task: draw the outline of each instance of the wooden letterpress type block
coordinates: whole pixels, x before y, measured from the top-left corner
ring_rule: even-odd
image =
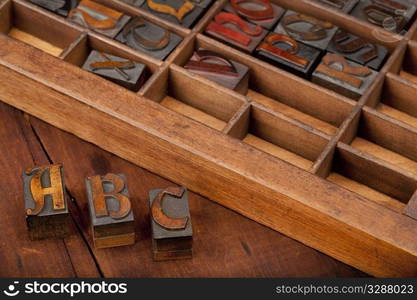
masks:
[[[146,65],[123,58],[94,50],[92,50],[82,68],[118,84],[132,91],[138,91],[145,81],[146,73]]]
[[[194,52],[192,56],[184,66],[184,68],[193,73],[200,75],[219,84],[243,94],[247,93],[248,88],[249,68],[244,65],[229,59],[215,52],[200,48]]]
[[[130,21],[116,38],[116,40],[121,42],[137,50],[145,53],[155,58],[163,60],[170,54],[181,41],[181,37],[157,25],[138,17],[136,17]]]
[[[120,31],[124,26],[131,18],[121,12],[107,7],[99,3],[89,0],[82,0],[77,7],[71,10],[68,15],[68,19],[75,23],[109,37],[114,38]]]
[[[407,0],[361,0],[352,12],[352,15],[360,19],[381,27],[389,31],[397,33],[403,33],[403,31],[407,26],[415,13],[417,8],[417,3]]]
[[[304,78],[310,78],[312,73],[320,58],[321,52],[315,48],[296,41],[287,35],[272,33],[266,37],[262,43],[256,48],[256,56],[261,59],[277,66],[281,68]]]
[[[342,11],[346,13],[348,13],[352,11],[352,10],[356,5],[359,1],[360,0],[314,0],[314,1]]]
[[[131,206],[126,179],[123,174],[113,174],[109,173],[103,177],[98,175],[87,178],[86,185],[91,222],[92,233],[94,244],[96,248],[104,248],[129,245],[136,243],[135,242],[134,217]]]
[[[260,26],[251,23],[244,20],[237,15],[232,13],[222,12],[214,17],[205,30],[206,33],[222,41],[238,48],[248,53],[252,53],[256,47],[266,35],[267,31]]]
[[[259,25],[268,30],[271,30],[273,27],[283,15],[286,10],[281,7],[272,3],[268,0],[230,0],[225,7],[225,11],[240,15],[243,18],[252,23]]]
[[[120,0],[123,2],[133,6],[138,7],[142,6],[145,0]]]
[[[184,27],[189,28],[196,23],[197,20],[201,17],[204,12],[204,8],[199,6],[192,1],[186,0],[145,0],[142,6],[143,9],[148,11],[157,16],[173,23],[178,24]]]
[[[334,36],[330,44],[329,43],[328,51],[342,55],[350,60],[360,64],[365,65],[375,70],[379,70],[382,66],[385,61],[388,54],[388,49],[384,46],[375,44],[363,38],[354,35],[340,29]]]
[[[313,73],[312,81],[316,83],[353,99],[359,99],[364,93],[376,77],[377,73],[369,68],[347,60],[343,56],[336,54],[328,53],[323,58],[321,62]]]
[[[32,3],[42,7],[50,11],[54,12],[58,14],[66,17],[71,9],[75,8],[78,4],[80,0],[28,0]]]
[[[326,21],[322,21],[313,17],[296,12],[288,10],[283,17],[273,32],[288,35],[294,39],[305,44],[315,47],[322,50],[325,50],[336,32],[339,29],[331,23]]]
[[[24,194],[26,217],[26,222],[30,239],[35,240],[47,238],[63,238],[69,234],[69,227],[71,221],[67,204],[67,198],[63,178],[62,165],[56,164],[54,165],[42,166],[26,170],[23,174]]]
[[[153,242],[153,258],[158,261],[160,260],[192,258],[192,227],[190,213],[188,203],[188,190],[182,187],[169,187],[165,189],[150,190],[149,194],[150,208],[151,226]]]
[[[204,9],[208,7],[213,1],[214,0],[191,0],[191,2],[200,7],[204,8]]]

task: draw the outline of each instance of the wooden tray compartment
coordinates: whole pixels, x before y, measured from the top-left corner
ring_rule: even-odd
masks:
[[[38,7],[22,1],[9,2],[0,3],[0,32],[8,35],[18,40],[38,48],[50,54],[58,57],[64,55],[69,47],[80,37],[81,31],[63,21],[60,17],[50,14],[46,11]]]
[[[229,126],[225,131],[230,135],[241,140],[245,143],[290,163],[305,170],[310,170],[314,163],[329,141],[328,137],[319,132],[287,117],[282,114],[278,113],[269,112],[256,103],[244,107],[238,116]]]
[[[193,76],[181,68],[172,65],[161,73],[159,77],[147,89],[144,93],[144,96],[170,109],[217,130],[222,131],[242,105],[246,104],[246,99],[236,94],[230,92],[226,89],[222,90],[217,89],[210,81],[203,80],[198,76]]]

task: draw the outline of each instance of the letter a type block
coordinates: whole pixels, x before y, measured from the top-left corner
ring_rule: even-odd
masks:
[[[122,174],[109,174],[102,176],[97,175],[87,178],[86,185],[88,199],[88,203],[91,219],[91,227],[94,244],[96,248],[104,248],[128,245],[134,244],[135,240],[134,219],[125,176]]]
[[[192,258],[192,227],[190,213],[188,203],[188,190],[182,187],[169,187],[165,189],[150,190],[149,194],[151,225],[152,229],[153,253],[153,259],[157,261]]]
[[[48,238],[63,238],[69,234],[70,217],[68,212],[67,199],[63,179],[63,170],[60,164],[37,167],[27,170],[23,173],[24,193],[26,220],[30,240],[36,240]]]

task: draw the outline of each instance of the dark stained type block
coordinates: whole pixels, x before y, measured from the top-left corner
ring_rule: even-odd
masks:
[[[153,244],[153,256],[154,260],[182,259],[192,257],[192,229],[191,218],[188,203],[188,190],[182,187],[169,187],[165,189],[150,190],[149,195],[151,224]]]
[[[304,78],[310,78],[313,71],[320,59],[321,51],[315,48],[296,41],[287,35],[282,34],[272,33],[266,37],[262,43],[257,47],[256,52],[257,57],[274,65]]]
[[[204,13],[204,8],[197,5],[195,2],[187,0],[145,0],[142,6],[142,9],[146,10],[157,16],[173,23],[178,24],[184,27],[189,28],[193,26],[196,22]]]
[[[40,6],[46,9],[66,17],[71,9],[75,8],[78,4],[80,0],[28,0],[32,3]]]
[[[288,9],[273,32],[288,35],[294,39],[305,44],[315,47],[322,50],[325,50],[338,29],[336,26],[329,22],[320,20],[313,17],[289,10]]]
[[[350,60],[360,64],[365,65],[375,70],[379,70],[382,66],[386,59],[388,54],[388,49],[384,46],[375,44],[363,38],[354,35],[345,31],[339,30],[335,35],[332,40],[328,47],[328,51],[342,55]]]
[[[225,7],[225,11],[240,15],[241,17],[250,22],[259,25],[270,31],[283,15],[286,10],[281,7],[269,1],[271,0],[229,0]]]
[[[209,24],[205,30],[206,33],[222,41],[240,49],[248,53],[252,53],[259,43],[260,43],[267,33],[267,31],[260,26],[251,23],[244,20],[236,14],[224,12],[219,12]]]
[[[90,0],[82,0],[76,8],[72,9],[68,15],[68,19],[73,22],[109,37],[114,38],[131,18],[119,11],[112,9],[101,4]]]
[[[417,2],[406,0],[361,0],[352,12],[352,15],[360,19],[381,27],[389,31],[397,33],[403,33],[403,31],[408,25],[415,13],[417,8]]]
[[[342,56],[337,54],[328,53],[323,58],[321,62],[314,72],[313,71],[312,81],[316,83],[353,99],[359,99],[374,80],[378,73],[365,66],[349,61]]]
[[[126,179],[123,174],[109,174],[102,176],[97,175],[87,178],[86,183],[89,210],[91,219],[91,226],[94,244],[96,248],[105,248],[135,244],[134,216],[131,207]]]
[[[145,81],[146,77],[146,65],[123,58],[94,50],[92,50],[82,68],[118,84],[132,91],[138,91]]]
[[[164,60],[177,46],[181,42],[182,38],[164,28],[138,17],[136,17],[130,21],[115,39],[135,49],[158,59]]]
[[[201,48],[194,52],[192,56],[184,66],[184,68],[191,72],[202,76],[208,79],[218,83],[226,87],[234,90],[242,94],[246,94],[248,89],[249,67],[229,59],[215,52]]]
[[[352,10],[356,5],[359,1],[360,0],[314,0],[314,1],[342,11],[346,13],[348,13],[352,11]]]
[[[26,170],[23,174],[25,208],[26,214],[26,222],[30,239],[35,240],[49,238],[63,238],[69,234],[69,228],[71,220],[68,209],[67,200],[63,178],[63,173],[62,166],[58,164],[42,166]]]
[[[211,4],[214,1],[212,0],[191,0],[192,3],[200,7],[204,8],[208,8]]]

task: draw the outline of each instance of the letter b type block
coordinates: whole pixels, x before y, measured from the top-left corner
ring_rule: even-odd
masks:
[[[61,165],[57,165],[42,166],[26,170],[23,174],[24,194],[26,217],[26,222],[30,239],[35,240],[49,238],[62,238],[68,235],[69,231],[70,218],[68,210],[67,201],[63,179],[63,171]]]
[[[163,190],[162,189],[152,190],[149,193],[151,212],[150,211],[153,245],[153,258],[157,261],[190,258],[192,257],[192,227],[190,213],[188,203],[188,191],[182,187],[170,187]]]
[[[106,248],[134,244],[135,240],[134,219],[125,176],[122,174],[109,174],[102,176],[97,175],[87,178],[86,183],[88,202],[91,219],[91,224],[94,244],[96,248]]]

